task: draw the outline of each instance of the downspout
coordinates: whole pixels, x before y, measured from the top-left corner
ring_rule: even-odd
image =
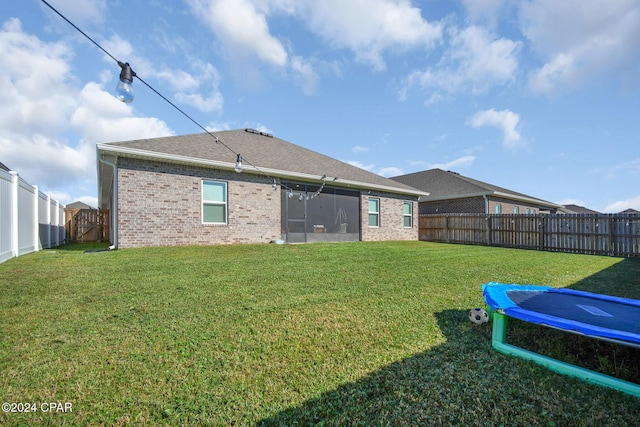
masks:
[[[118,172],[116,163],[109,161],[98,155],[99,161],[113,168],[113,187],[112,202],[110,218],[113,235],[113,245],[108,249],[117,249],[118,245],[118,179],[117,181]],[[116,159],[117,162],[117,156]]]
[[[486,194],[483,194],[483,198],[485,202],[485,214],[489,214],[489,203],[488,198]]]

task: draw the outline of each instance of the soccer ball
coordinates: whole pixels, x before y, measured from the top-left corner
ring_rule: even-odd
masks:
[[[476,324],[481,324],[487,322],[489,319],[488,313],[483,309],[481,308],[472,308],[469,313],[469,317],[470,321]]]

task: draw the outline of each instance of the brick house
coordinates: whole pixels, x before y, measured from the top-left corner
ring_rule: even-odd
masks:
[[[396,181],[391,180],[264,133],[250,129],[238,130],[99,144],[97,148],[99,208],[111,210],[111,242],[120,249],[133,247],[267,242],[277,240],[289,242],[403,240],[418,240],[417,199],[427,193]],[[243,160],[241,172],[235,171],[237,160]]]
[[[392,180],[423,190],[427,188],[430,194],[420,198],[419,207],[419,214],[458,213],[503,214],[523,214],[554,213],[563,206],[460,175],[459,173],[437,169],[423,171],[391,178]]]

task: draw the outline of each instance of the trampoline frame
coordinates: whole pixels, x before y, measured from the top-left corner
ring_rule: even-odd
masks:
[[[487,311],[492,322],[492,347],[497,351],[505,355],[519,357],[523,359],[531,361],[558,373],[580,379],[584,381],[613,389],[640,398],[640,384],[638,384],[580,367],[515,346],[506,342],[506,336],[508,317],[501,309],[495,309],[487,303]],[[635,344],[613,339],[606,339],[605,340],[620,344],[636,346]],[[555,327],[542,323],[537,323],[543,326],[555,328],[566,332],[577,333],[574,331]],[[601,337],[578,333],[596,339],[602,339]],[[495,282],[488,285],[497,285]]]

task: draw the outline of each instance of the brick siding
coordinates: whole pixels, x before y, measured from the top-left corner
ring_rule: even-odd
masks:
[[[362,196],[361,209],[361,231],[362,241],[414,240],[418,240],[419,231],[417,202],[406,199],[392,194],[369,195],[365,192]],[[370,198],[378,198],[380,201],[379,207],[380,211],[379,220],[379,227],[370,227],[368,224],[368,202]],[[403,203],[406,201],[411,201],[412,205],[412,228],[404,227]]]
[[[519,208],[519,214],[526,214],[526,209],[530,209],[530,214],[535,214],[539,212],[539,208],[528,204],[518,202],[514,200],[488,196],[489,208],[488,212],[485,212],[485,199],[482,197],[472,197],[457,199],[445,200],[429,202],[420,202],[419,207],[420,214],[433,214],[456,213],[466,214],[467,213],[488,213],[492,214],[496,213],[496,204],[501,204],[502,214],[513,214],[515,206]]]
[[[238,174],[234,172],[132,159],[120,158],[118,164],[118,244],[120,248],[157,246],[197,245],[268,242],[281,237],[280,222],[281,213],[280,192],[272,189],[272,182],[267,182],[266,178],[246,173]],[[202,179],[223,181],[227,183],[227,224],[202,224]]]
[[[264,243],[281,238],[281,192],[273,190],[272,182],[263,177],[246,173],[239,174],[235,172],[127,158],[121,158],[118,162],[118,244],[119,248],[247,243]],[[412,227],[405,228],[403,222],[403,202],[410,200],[392,194],[370,195],[361,193],[361,235],[363,241],[406,240],[418,240],[418,210],[416,201],[412,201]],[[202,183],[203,179],[227,182],[227,224],[202,224]],[[380,227],[368,227],[368,197],[380,198]]]
[[[501,204],[501,214],[514,214],[514,208],[518,207],[519,211],[517,212],[520,214],[526,214],[526,209],[530,209],[530,214],[535,214],[539,213],[539,208],[528,204],[518,202],[513,200],[508,199],[489,197],[489,214],[496,214],[496,204]]]
[[[421,214],[455,213],[485,213],[485,200],[481,197],[470,197],[470,198],[446,200],[429,202],[421,202],[419,209]]]

